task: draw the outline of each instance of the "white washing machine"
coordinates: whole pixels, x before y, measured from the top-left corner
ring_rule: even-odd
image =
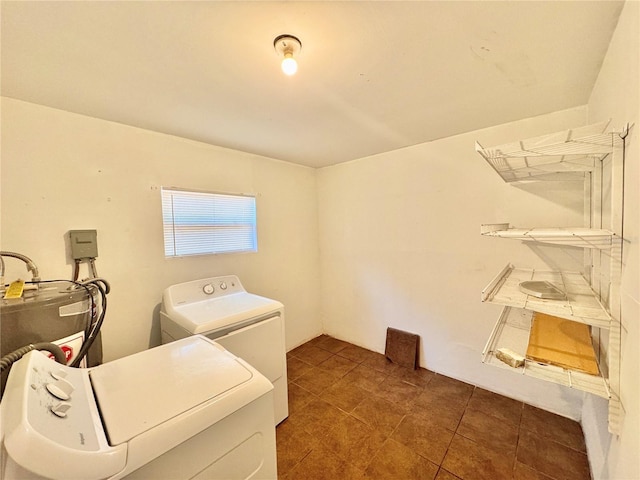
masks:
[[[12,366],[2,403],[1,470],[3,480],[45,479],[83,480],[104,479],[273,479],[277,478],[275,432],[273,420],[273,388],[270,382],[255,369],[214,342],[202,336],[194,336],[89,369],[77,369],[58,364],[39,352],[33,350]]]
[[[162,342],[166,343],[195,334],[200,334],[216,341],[232,353],[248,362],[266,377],[274,385],[274,416],[276,425],[288,417],[288,409],[284,306],[278,301],[249,293],[243,287],[237,276],[220,276],[176,284],[164,290],[160,316],[161,320]]]

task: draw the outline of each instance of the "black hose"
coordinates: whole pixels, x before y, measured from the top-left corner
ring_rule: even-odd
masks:
[[[20,348],[4,356],[0,360],[0,371],[3,371],[14,363],[27,353],[33,350],[46,350],[53,354],[56,362],[66,365],[66,357],[63,351],[58,345],[48,342],[41,342],[39,343],[31,344]]]
[[[101,312],[99,318],[91,327],[90,333],[85,339],[78,353],[69,366],[78,367],[83,358],[85,357],[89,349],[93,344],[100,330],[106,314],[107,306],[107,295],[110,291],[110,285],[106,280],[99,278],[95,278],[81,283],[81,285],[86,286],[89,284],[96,287],[99,291],[101,296]]]
[[[93,286],[99,290],[101,297],[101,313],[97,321],[87,326],[85,330],[85,339],[78,353],[69,365],[73,367],[78,367],[83,358],[87,355],[89,349],[93,344],[98,335],[106,314],[107,302],[106,296],[110,291],[110,285],[107,280],[97,277],[85,281],[65,280],[48,280],[36,282],[24,282],[27,283],[43,283],[68,282],[85,289],[91,302],[91,312],[94,312],[96,308],[95,300],[90,287]]]
[[[83,286],[90,284],[94,284],[97,285],[98,283],[102,284],[106,294],[110,293],[110,285],[106,279],[100,277],[96,277],[84,281],[78,282],[76,282],[78,285]]]

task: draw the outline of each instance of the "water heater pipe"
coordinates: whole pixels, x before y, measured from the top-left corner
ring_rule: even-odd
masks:
[[[28,271],[32,272],[32,281],[36,282],[40,281],[38,269],[34,262],[28,257],[22,254],[14,252],[4,251],[0,251],[0,257],[10,257],[18,259],[24,262]],[[0,262],[0,277],[4,279],[5,267],[4,262]]]

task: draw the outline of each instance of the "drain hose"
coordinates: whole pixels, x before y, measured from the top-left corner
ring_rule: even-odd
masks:
[[[3,371],[14,363],[27,353],[33,350],[44,350],[48,351],[54,355],[56,362],[66,365],[66,356],[59,346],[48,342],[40,342],[42,343],[31,344],[20,348],[4,356],[0,360],[0,371]]]

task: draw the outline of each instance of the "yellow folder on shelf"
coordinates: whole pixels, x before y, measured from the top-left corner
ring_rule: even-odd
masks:
[[[599,370],[594,350],[589,326],[584,324],[557,317],[535,312],[533,319],[526,356],[527,359],[587,373],[593,375],[599,375]]]

